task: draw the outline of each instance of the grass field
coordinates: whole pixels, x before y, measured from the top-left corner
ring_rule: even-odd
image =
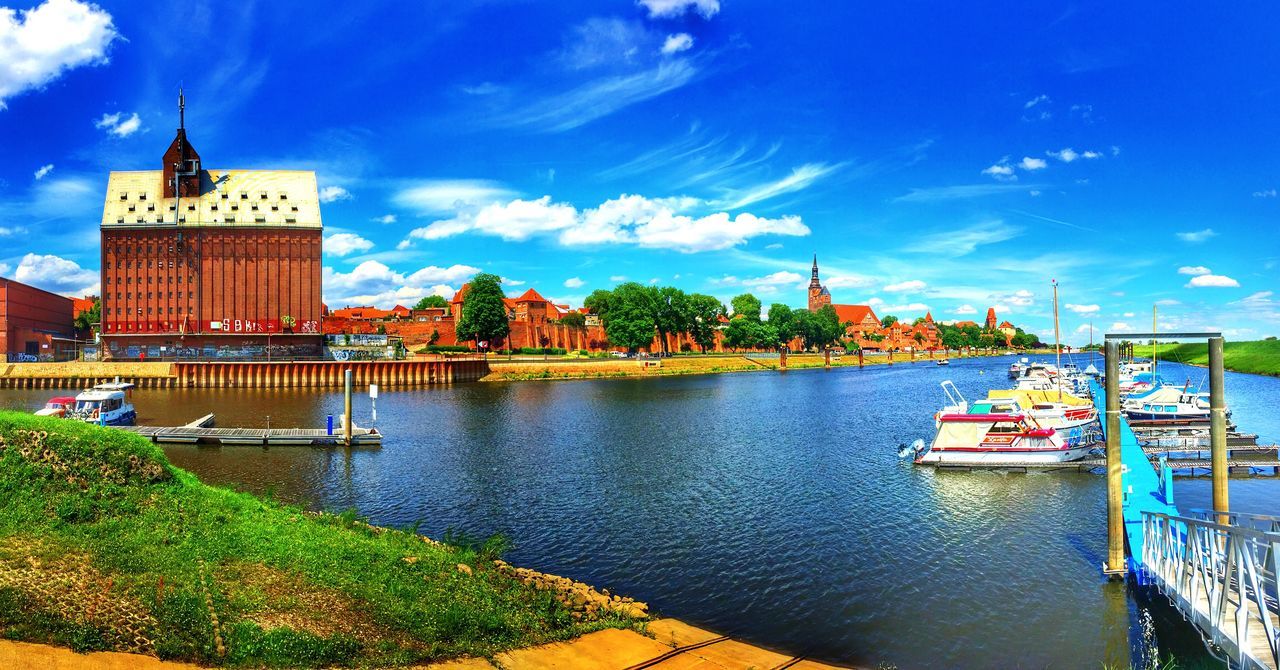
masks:
[[[134,435],[74,422],[0,411],[0,637],[63,645],[79,650],[133,651],[212,665],[294,667],[403,664],[463,656],[488,656],[503,650],[573,637],[604,627],[638,627],[640,614],[620,599],[599,607],[578,608],[561,593],[536,588],[493,560],[503,545],[499,538],[479,543],[456,537],[441,545],[409,531],[373,528],[352,514],[318,514],[201,483],[191,474],[171,466],[157,446]]]
[[[1226,369],[1239,372],[1276,376],[1280,376],[1280,341],[1275,340],[1224,342],[1224,365]],[[1158,359],[1203,366],[1208,364],[1207,342],[1179,344],[1161,344],[1158,348]],[[1150,357],[1152,353],[1152,346],[1134,346],[1134,356]]]
[[[775,370],[780,366],[778,356],[751,358],[744,356],[718,355],[714,356],[679,356],[657,359],[606,359],[570,360],[553,358],[547,361],[521,360],[506,362],[499,358],[490,358],[491,372],[481,381],[512,381],[550,379],[573,379],[639,377]],[[788,357],[788,369],[818,368],[824,366],[824,356],[816,354],[793,354]],[[832,367],[858,366],[857,354],[847,354],[841,357],[831,357]],[[888,364],[887,354],[867,354],[864,361],[866,365]],[[894,364],[911,364],[910,353],[896,353],[894,357]],[[925,354],[921,354],[915,364],[933,364]],[[661,364],[645,367],[643,360]]]

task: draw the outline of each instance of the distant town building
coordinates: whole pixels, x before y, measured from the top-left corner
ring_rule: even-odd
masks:
[[[106,358],[173,357],[252,357],[265,354],[269,342],[279,357],[321,355],[322,225],[314,171],[206,169],[186,135],[179,96],[180,125],[159,170],[110,172],[101,225],[102,333]]]
[[[994,307],[988,307],[985,323],[985,329],[989,330],[993,330],[997,328],[997,319]]]
[[[8,362],[26,362],[63,360],[75,357],[73,300],[10,279],[0,278],[0,348]]]
[[[831,295],[827,288],[821,284],[819,276],[819,270],[816,255],[815,253],[813,260],[811,279],[808,289],[808,311],[813,312],[820,310],[823,306],[831,304]]]

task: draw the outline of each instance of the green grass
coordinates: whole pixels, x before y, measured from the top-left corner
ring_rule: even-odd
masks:
[[[201,483],[196,477],[169,464],[160,448],[135,435],[74,422],[0,411],[0,613],[0,637],[66,645],[81,650],[116,648],[128,606],[155,618],[146,628],[158,656],[215,665],[290,667],[402,664],[462,656],[489,656],[507,649],[574,637],[604,627],[638,626],[637,621],[612,613],[588,622],[578,620],[550,593],[528,587],[494,567],[490,559],[505,546],[500,542],[428,543],[412,532],[369,527],[353,513],[318,514]],[[34,579],[14,587],[13,577],[34,566]]]
[[[1276,376],[1280,376],[1280,341],[1274,340],[1229,342],[1224,343],[1224,365],[1226,369],[1239,372]],[[1207,342],[1178,344],[1161,344],[1158,348],[1158,359],[1203,366],[1208,364]],[[1134,356],[1150,357],[1152,353],[1152,346],[1134,346]]]

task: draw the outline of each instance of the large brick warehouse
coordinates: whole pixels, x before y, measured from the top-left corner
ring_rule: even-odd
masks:
[[[161,170],[110,172],[101,226],[102,332],[105,357],[118,359],[154,358],[201,358],[308,357],[321,355],[322,226],[314,171],[205,169],[182,124],[164,156]]]

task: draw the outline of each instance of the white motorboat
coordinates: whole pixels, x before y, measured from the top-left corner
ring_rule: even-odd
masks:
[[[1096,444],[1082,436],[1075,438],[1049,427],[1035,426],[1025,414],[939,414],[936,434],[930,445],[917,454],[914,462],[943,465],[972,465],[987,466],[1064,463],[1084,458]]]
[[[136,413],[128,394],[136,385],[125,382],[110,382],[96,385],[90,389],[84,391],[76,396],[74,407],[67,413],[66,417],[90,423],[111,426],[125,426],[134,425],[136,421]]]

